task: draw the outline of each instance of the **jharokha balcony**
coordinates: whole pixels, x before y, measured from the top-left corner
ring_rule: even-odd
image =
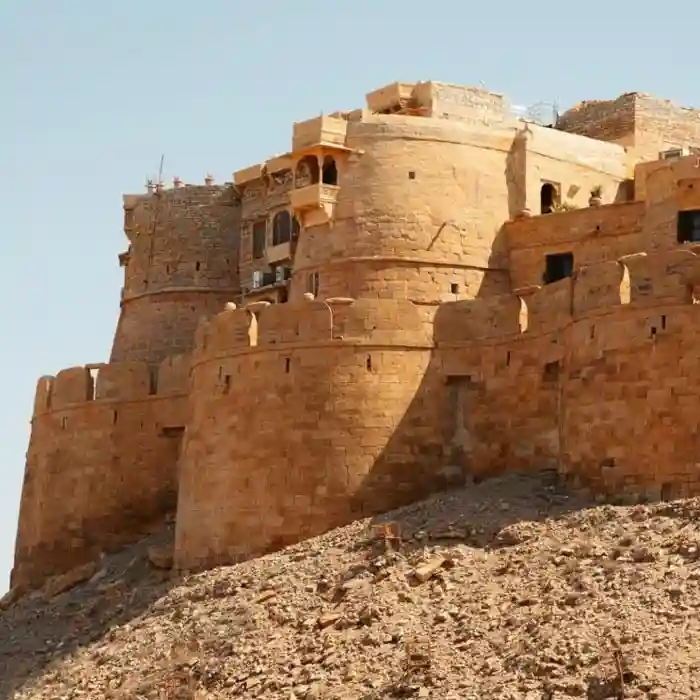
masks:
[[[332,220],[339,191],[339,186],[320,183],[315,183],[293,190],[289,192],[291,206],[295,214],[305,227],[324,224]]]

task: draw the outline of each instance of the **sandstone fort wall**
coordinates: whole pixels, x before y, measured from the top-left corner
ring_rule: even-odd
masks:
[[[416,306],[403,300],[328,300],[272,305],[261,311],[237,310],[220,314],[200,329],[193,363],[191,420],[183,452],[176,540],[176,563],[191,569],[267,551],[413,499],[448,482],[440,473],[442,437],[440,430],[441,386],[430,380],[431,344]]]
[[[42,377],[38,382],[24,479],[14,568],[12,576],[12,585],[36,585],[47,577],[93,559],[102,551],[109,551],[142,535],[153,522],[175,508],[177,488],[176,468],[181,437],[187,421],[189,358],[172,356],[155,370],[144,363],[128,362],[64,369],[54,377]]]
[[[125,216],[125,232],[129,240],[129,250],[120,257],[125,273],[120,317],[111,355],[111,362],[130,360],[158,363],[170,355],[190,351],[199,317],[212,315],[239,291],[238,270],[238,238],[240,209],[230,186],[205,185],[168,189],[141,196],[130,195],[124,198]]]
[[[699,392],[690,379],[698,368],[690,350],[700,329],[699,307],[694,301],[700,262],[691,250],[679,250],[667,253],[640,254],[580,269],[573,278],[499,299],[466,301],[443,305],[436,316],[437,353],[456,408],[451,442],[464,461],[464,468],[481,477],[514,468],[557,468],[578,483],[605,493],[633,493],[651,496],[674,489],[676,493],[697,492],[700,487],[695,465],[698,446],[696,428],[688,410]]]
[[[700,144],[699,114],[634,92],[609,102],[583,103],[561,116],[554,129],[514,118],[504,97],[476,88],[429,82],[392,84],[367,95],[367,107],[293,124],[290,152],[235,173],[233,185],[151,187],[146,195],[125,196],[124,286],[110,364],[66,369],[38,383],[20,512],[13,585],[29,587],[143,535],[176,506],[175,563],[180,568],[199,568],[264,553],[353,520],[422,498],[430,492],[511,469],[552,469],[597,492],[666,495],[698,494],[696,423],[700,273],[696,244],[681,241],[698,235],[693,213],[690,233],[681,231],[679,212],[700,212],[699,158],[656,160],[659,149]],[[542,286],[547,255],[573,253],[573,276]]]

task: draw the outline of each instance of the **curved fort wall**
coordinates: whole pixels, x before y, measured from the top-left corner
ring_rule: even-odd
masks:
[[[64,369],[54,377],[44,376],[38,381],[23,487],[12,585],[38,585],[48,576],[60,573],[141,536],[153,522],[175,507],[177,490],[176,468],[181,438],[187,418],[189,357],[171,357],[156,370],[140,362],[126,362]]]
[[[451,119],[362,113],[361,118],[346,122],[344,152],[337,154],[338,178],[332,216],[326,224],[303,227],[295,254],[291,293],[297,298],[307,290],[308,275],[318,271],[318,292],[322,296],[405,298],[427,306],[462,298],[486,297],[511,291],[504,223],[526,208],[539,212],[542,184],[554,186],[562,202],[586,207],[591,187],[602,184],[607,201],[618,196],[619,184],[627,177],[628,163],[623,147],[512,120],[489,126]]]
[[[199,330],[192,376],[192,414],[183,451],[176,534],[176,564],[184,568],[197,568],[269,551],[367,515],[414,500],[440,485],[442,440],[440,414],[443,405],[438,373],[432,371],[432,347],[417,308],[407,301],[331,299],[235,310],[219,314]]]
[[[323,296],[402,298],[432,304],[455,298],[452,285],[458,285],[458,294],[472,297],[482,293],[504,293],[509,290],[504,247],[495,245],[501,223],[509,218],[506,164],[515,132],[514,128],[492,129],[444,119],[364,114],[361,121],[348,121],[345,145],[350,154],[339,160],[337,201],[332,222],[303,230],[295,255],[292,293],[299,296],[305,291],[306,274],[321,269],[319,293]]]
[[[661,492],[681,494],[700,492],[696,463],[699,448],[694,410],[700,400],[700,390],[692,380],[700,370],[700,362],[694,349],[700,329],[700,306],[694,302],[694,289],[700,279],[700,261],[690,249],[625,256],[621,260],[580,268],[573,278],[498,299],[447,304],[439,310],[436,320],[437,352],[456,407],[451,441],[460,451],[465,467],[479,477],[514,468],[557,468],[570,474],[573,480],[601,492],[657,495]]]
[[[238,270],[239,204],[230,186],[189,186],[158,191],[141,196],[130,195],[124,198],[125,218],[125,232],[129,240],[129,249],[120,259],[126,271],[119,318],[110,361],[143,361],[157,364],[170,355],[191,351],[196,328],[202,316],[211,316],[239,293]]]

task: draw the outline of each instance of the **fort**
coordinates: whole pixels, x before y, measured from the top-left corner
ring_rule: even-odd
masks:
[[[608,101],[584,102],[544,123],[516,112],[504,97],[479,88],[426,82],[396,83],[370,93],[363,108],[294,123],[290,151],[234,173],[232,181],[218,186],[209,175],[203,185],[149,183],[146,193],[124,196],[124,228],[129,246],[119,257],[125,275],[110,362],[69,368],[38,381],[22,494],[12,586],[26,590],[141,537],[167,518],[175,518],[175,567],[192,571],[265,553],[346,523],[511,469],[554,470],[574,486],[605,495],[652,499],[700,493],[700,442],[693,410],[700,402],[700,359],[694,351],[700,328],[700,113],[636,92]]]

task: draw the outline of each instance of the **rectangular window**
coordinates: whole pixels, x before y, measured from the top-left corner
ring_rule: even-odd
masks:
[[[307,291],[317,297],[319,291],[320,283],[320,279],[318,271],[313,273],[309,274],[307,281]]]
[[[678,243],[693,243],[700,242],[700,210],[691,210],[687,211],[679,211],[677,217],[677,239]]]
[[[571,252],[546,255],[545,263],[545,271],[543,281],[544,284],[549,284],[572,276],[574,267],[574,258]]]
[[[263,258],[264,256],[266,245],[266,240],[267,224],[266,219],[253,223],[252,235],[253,241],[253,258],[257,260]]]

